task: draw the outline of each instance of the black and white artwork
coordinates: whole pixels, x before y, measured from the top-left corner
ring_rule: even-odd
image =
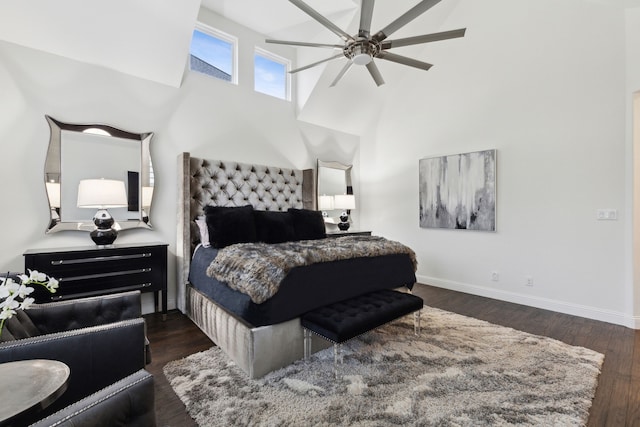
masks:
[[[422,159],[419,162],[419,178],[420,228],[430,228],[465,229],[471,230],[490,231],[496,231],[496,149],[475,152]]]

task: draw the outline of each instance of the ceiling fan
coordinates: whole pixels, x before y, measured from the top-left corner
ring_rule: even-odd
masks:
[[[283,44],[287,45],[341,49],[342,52],[317,62],[289,71],[295,73],[344,56],[349,59],[330,86],[335,86],[350,68],[354,64],[365,65],[378,87],[385,83],[374,59],[385,60],[429,71],[431,64],[389,52],[391,48],[413,45],[461,37],[465,35],[466,28],[393,40],[386,40],[390,35],[416,18],[442,0],[423,0],[381,30],[372,35],[370,31],[375,0],[362,0],[358,34],[353,36],[348,34],[301,0],[288,0],[292,3],[341,38],[344,44],[328,44],[266,39],[267,43]]]

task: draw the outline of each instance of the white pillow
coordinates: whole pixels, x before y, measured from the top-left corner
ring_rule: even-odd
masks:
[[[199,216],[194,220],[198,226],[200,234],[200,241],[203,247],[210,247],[208,228],[206,222],[205,216],[204,215],[200,216]]]

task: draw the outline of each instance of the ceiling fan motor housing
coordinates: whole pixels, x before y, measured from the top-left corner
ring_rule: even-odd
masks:
[[[380,53],[381,47],[377,41],[364,38],[358,38],[354,41],[348,42],[343,50],[345,56],[356,64],[359,65],[366,65],[371,62],[372,59]]]

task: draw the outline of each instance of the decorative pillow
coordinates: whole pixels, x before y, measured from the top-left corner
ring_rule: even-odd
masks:
[[[288,212],[272,211],[266,211],[254,210],[254,216],[258,241],[266,243],[281,243],[295,240],[295,231],[292,217]]]
[[[199,216],[194,220],[198,227],[200,235],[200,242],[203,247],[209,247],[211,246],[209,238],[209,234],[205,216]]]
[[[208,206],[204,208],[206,222],[208,230],[210,244],[215,248],[222,248],[231,244],[240,243],[257,242],[256,229],[253,214],[253,207],[250,205],[239,207],[230,207]]]
[[[320,211],[301,209],[289,208],[288,211],[292,216],[296,240],[310,240],[326,238],[326,232],[324,220]]]

